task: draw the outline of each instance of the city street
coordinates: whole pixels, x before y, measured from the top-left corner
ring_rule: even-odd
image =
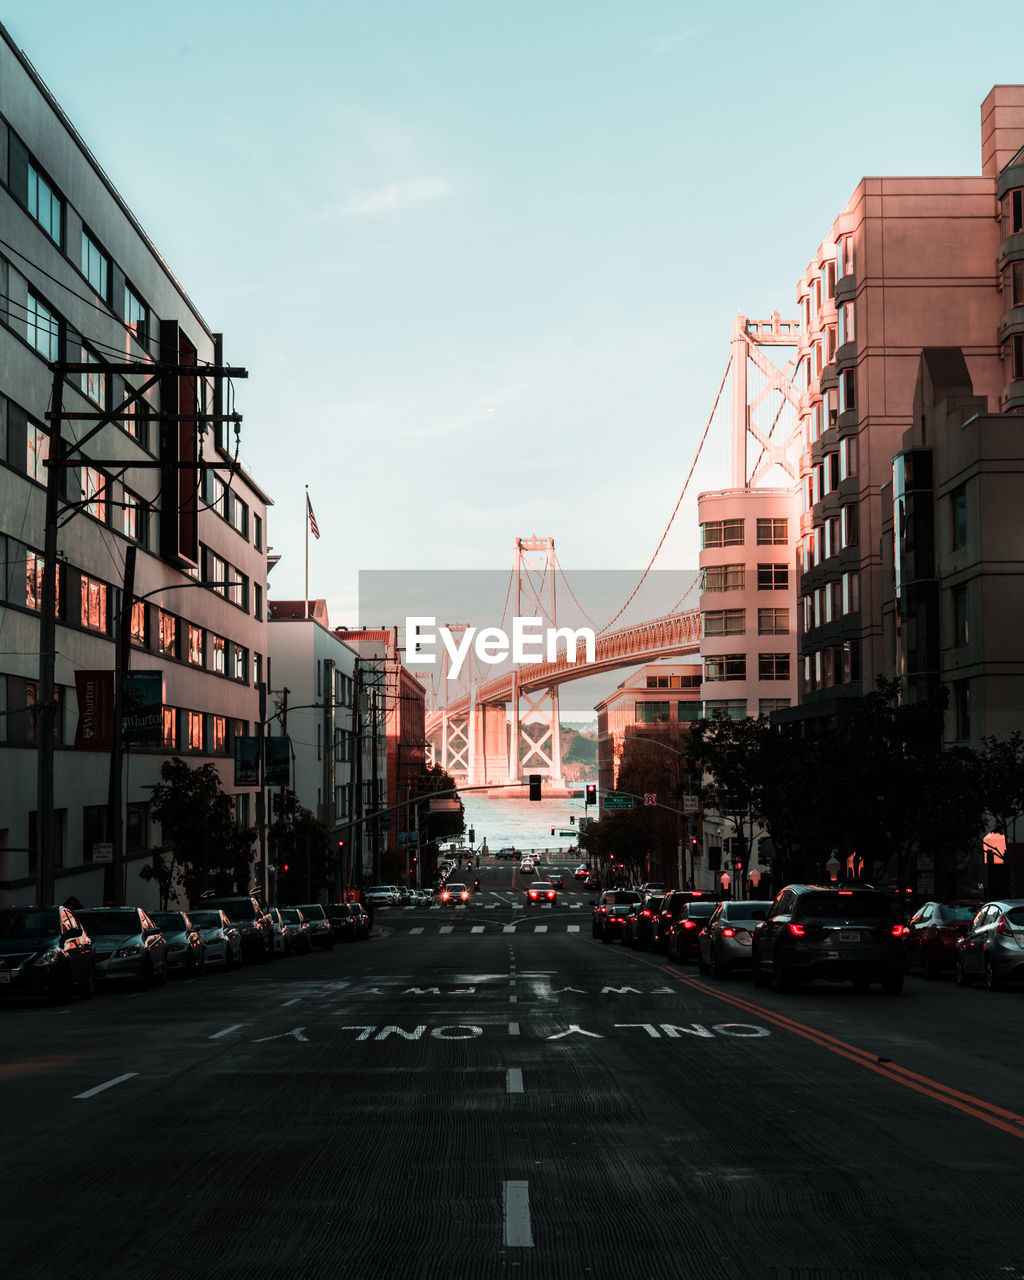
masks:
[[[113,992],[67,1006],[19,1005],[0,1010],[7,1139],[3,1154],[5,1272],[22,1280],[102,1276],[427,1277],[747,1276],[751,1277],[1024,1277],[1024,1232],[1013,1182],[1024,1138],[1020,1088],[1022,992],[999,995],[911,977],[901,998],[820,983],[791,997],[756,989],[740,976],[724,983],[590,937],[590,900],[570,880],[557,908],[521,907],[523,879],[485,868],[485,888],[469,908],[384,908],[370,941],[143,993]]]

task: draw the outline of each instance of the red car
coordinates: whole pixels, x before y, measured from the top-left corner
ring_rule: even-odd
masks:
[[[549,881],[534,881],[528,892],[528,900],[532,903],[550,904],[555,905],[557,898],[555,886]]]
[[[903,937],[906,966],[920,965],[925,978],[934,979],[942,970],[954,970],[957,940],[966,934],[982,903],[966,901],[944,902],[933,901],[923,904],[907,923]]]

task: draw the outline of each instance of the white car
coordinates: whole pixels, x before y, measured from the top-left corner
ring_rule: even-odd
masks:
[[[520,861],[519,870],[520,873],[531,874],[535,872],[535,865],[533,860],[529,858],[525,858]]]
[[[220,909],[189,911],[189,917],[199,932],[203,946],[203,958],[204,966],[221,965],[226,969],[231,969],[242,962],[241,939],[238,930]]]

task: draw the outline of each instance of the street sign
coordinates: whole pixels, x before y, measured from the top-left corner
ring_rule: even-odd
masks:
[[[605,793],[602,797],[603,807],[607,810],[628,810],[633,808],[634,801],[632,796],[621,795],[614,793]]]
[[[683,813],[694,813],[698,811],[698,797],[689,793],[684,795],[683,800]]]
[[[559,837],[575,837],[577,833],[575,829],[561,829],[557,832]]]
[[[93,862],[97,864],[111,864],[113,860],[113,843],[99,842],[92,845]]]
[[[645,793],[644,798],[644,805],[649,807],[657,805],[656,793]]]

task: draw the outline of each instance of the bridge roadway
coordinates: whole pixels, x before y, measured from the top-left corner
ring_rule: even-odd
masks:
[[[585,659],[585,641],[578,642],[576,650],[576,661],[570,662],[567,654],[561,654],[556,661],[516,666],[476,686],[473,698],[477,705],[511,703],[516,692],[520,695],[613,670],[647,663],[670,657],[698,653],[701,639],[701,618],[699,610],[687,610],[598,635],[595,644],[595,660],[589,664]],[[439,730],[445,715],[450,718],[468,715],[471,695],[467,692],[427,715],[425,728],[428,736]]]

